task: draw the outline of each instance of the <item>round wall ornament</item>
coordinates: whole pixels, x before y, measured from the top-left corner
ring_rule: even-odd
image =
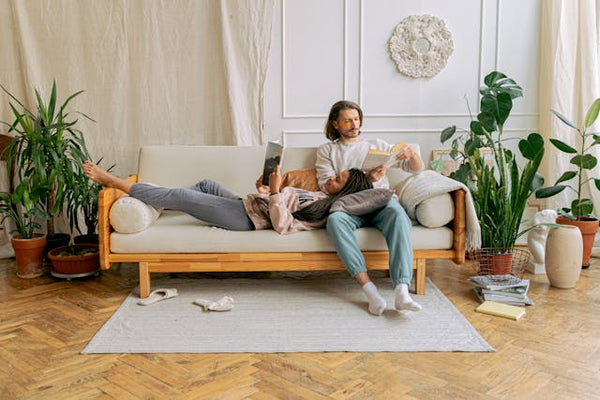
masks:
[[[454,49],[452,35],[443,20],[431,15],[411,15],[402,20],[396,27],[388,42],[388,48],[391,57],[395,63],[399,72],[408,76],[416,78],[433,76],[440,72],[445,66]]]

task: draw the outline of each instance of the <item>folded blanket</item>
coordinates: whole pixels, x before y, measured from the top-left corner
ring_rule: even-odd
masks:
[[[396,188],[400,202],[411,219],[415,219],[415,211],[417,206],[425,200],[438,195],[460,189],[465,190],[466,194],[465,198],[466,206],[466,251],[469,252],[481,248],[481,231],[473,200],[469,190],[463,183],[457,181],[430,170],[425,170],[408,178],[399,185]]]

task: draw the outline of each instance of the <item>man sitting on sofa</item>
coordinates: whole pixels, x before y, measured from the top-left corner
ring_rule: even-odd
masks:
[[[389,251],[389,268],[395,294],[394,305],[396,310],[420,311],[422,307],[411,298],[408,290],[412,277],[413,251],[411,239],[411,221],[395,196],[384,208],[375,213],[361,216],[351,215],[341,211],[331,213],[327,221],[327,231],[340,258],[348,271],[361,286],[368,300],[368,310],[372,314],[381,316],[387,305],[368,275],[365,260],[359,248],[354,231],[363,226],[375,226],[385,236]],[[360,137],[363,115],[361,108],[355,103],[348,101],[339,101],[332,106],[325,129],[325,135],[331,141],[318,147],[317,154],[316,169],[320,188],[327,193],[334,194],[341,189],[333,177],[343,170],[350,168],[360,168],[370,149],[389,151],[393,147],[382,140],[364,140]],[[418,172],[424,167],[419,155],[406,145],[397,156],[400,167],[409,172]],[[365,172],[376,188],[389,188],[389,182],[386,176],[388,166],[381,165]]]

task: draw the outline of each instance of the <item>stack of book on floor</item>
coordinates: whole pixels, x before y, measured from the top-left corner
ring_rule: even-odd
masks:
[[[512,275],[478,275],[472,276],[468,279],[474,284],[474,291],[481,302],[490,301],[518,306],[533,305],[533,301],[527,296],[530,280],[520,278]]]

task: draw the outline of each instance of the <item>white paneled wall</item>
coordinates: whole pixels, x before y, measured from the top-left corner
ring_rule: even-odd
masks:
[[[470,118],[465,101],[468,97],[472,112],[477,113],[479,87],[485,74],[495,69],[502,71],[517,81],[524,88],[525,98],[516,100],[512,115],[507,124],[507,135],[523,136],[537,128],[537,113],[538,37],[541,0],[424,0],[418,1],[392,0],[277,0],[273,28],[273,40],[265,96],[265,136],[271,140],[282,139],[287,146],[313,146],[325,142],[323,128],[330,106],[337,100],[346,99],[358,102],[366,113],[362,134],[394,142],[401,141],[419,143],[426,163],[431,160],[431,150],[448,148],[440,143],[439,134],[443,128],[453,124],[467,128]],[[432,78],[410,78],[399,73],[387,50],[387,43],[397,24],[407,16],[429,14],[444,20],[453,37],[454,50],[444,70]]]

